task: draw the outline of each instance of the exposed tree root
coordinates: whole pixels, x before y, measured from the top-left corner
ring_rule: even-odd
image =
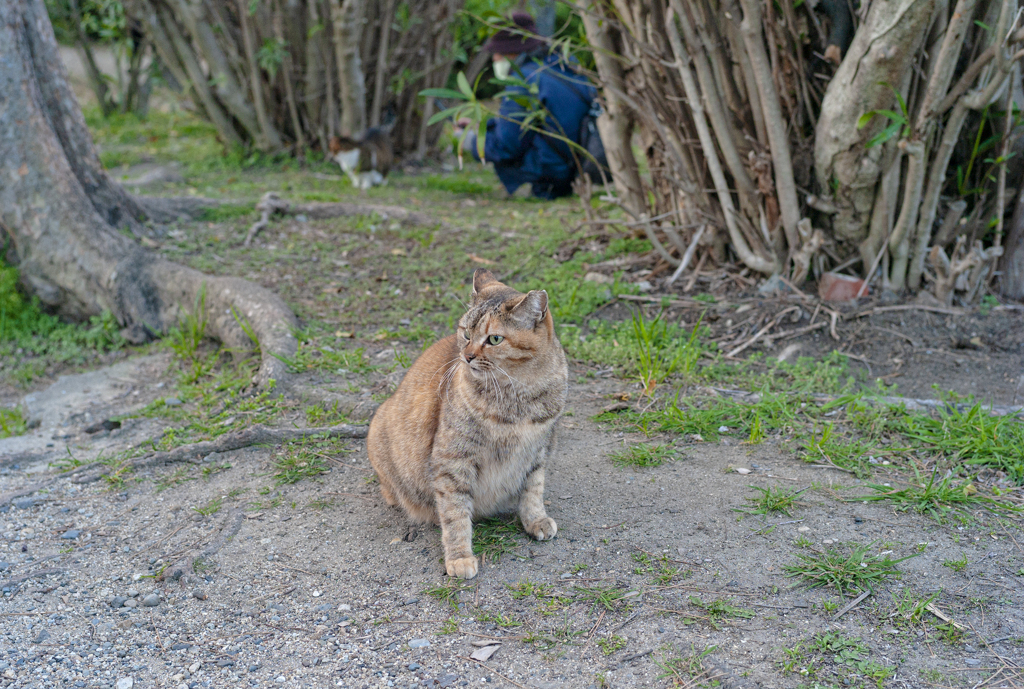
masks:
[[[940,400],[881,396],[879,397],[863,397],[862,401],[871,404],[891,405],[896,406],[901,405],[910,411],[930,411],[940,409],[954,409],[961,413],[969,410],[973,405],[962,403],[956,403]],[[701,389],[706,390],[717,396],[728,397],[738,402],[749,404],[757,404],[761,399],[761,393],[707,387]],[[980,411],[995,416],[1012,416],[1024,418],[1024,406],[990,405],[980,405]],[[813,393],[806,396],[818,403],[830,403],[840,398],[830,395]]]
[[[226,202],[215,199],[200,197],[163,197],[135,196],[134,200],[150,220],[157,223],[168,223],[176,221],[183,215],[193,220],[200,219],[205,211],[222,205]]]
[[[129,461],[128,466],[137,469],[182,462],[197,463],[210,454],[231,451],[257,445],[274,445],[314,437],[343,438],[366,438],[368,426],[346,425],[300,429],[290,428],[275,429],[260,425],[223,435],[212,441],[205,441],[181,446],[165,452],[151,452]],[[75,481],[77,483],[87,483],[95,481],[112,472],[112,468],[104,467],[101,471],[85,475]]]
[[[267,192],[255,208],[261,212],[261,219],[252,225],[244,242],[244,246],[249,246],[255,236],[269,224],[270,218],[276,214],[295,216],[300,214],[312,219],[324,219],[340,217],[377,215],[383,218],[416,225],[437,225],[439,221],[426,214],[417,212],[398,206],[378,204],[350,203],[311,203],[297,204],[282,199],[274,192]]]

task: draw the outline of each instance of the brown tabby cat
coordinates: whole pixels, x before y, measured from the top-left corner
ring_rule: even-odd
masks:
[[[557,524],[546,515],[543,498],[545,463],[553,448],[555,426],[566,401],[568,370],[564,354],[555,333],[546,291],[535,290],[523,295],[501,283],[487,269],[474,272],[471,307],[459,321],[457,334],[442,339],[423,353],[406,374],[396,393],[379,408],[371,423],[367,441],[369,458],[376,472],[384,498],[390,505],[400,505],[414,521],[440,523],[447,574],[468,580],[476,576],[479,566],[472,549],[472,521],[516,509],[526,531],[537,540],[551,539],[557,532]]]

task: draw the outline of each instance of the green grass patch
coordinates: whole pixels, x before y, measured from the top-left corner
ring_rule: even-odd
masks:
[[[221,496],[213,499],[203,506],[192,508],[194,512],[204,516],[211,516],[219,511],[223,504],[224,500]]]
[[[877,484],[866,484],[875,493],[848,499],[851,501],[863,500],[872,502],[887,501],[895,503],[895,509],[902,511],[910,510],[927,515],[941,522],[953,513],[962,512],[968,508],[983,508],[989,511],[1008,515],[1021,513],[1024,508],[995,498],[981,495],[975,485],[970,481],[956,481],[951,473],[937,481],[937,472],[933,472],[927,482],[923,482],[919,473],[915,471],[918,482],[899,489]]]
[[[791,509],[798,504],[796,500],[807,488],[796,491],[789,491],[776,487],[763,488],[755,485],[749,485],[760,494],[744,499],[753,504],[748,508],[734,508],[734,511],[742,512],[747,514],[764,515],[780,513],[792,517]]]
[[[462,580],[449,577],[443,583],[428,587],[422,591],[423,594],[428,595],[438,601],[453,608],[457,608],[459,603],[459,596],[462,591],[472,590],[474,586],[463,583]]]
[[[543,598],[549,595],[554,588],[550,585],[533,582],[527,579],[523,579],[515,584],[505,584],[514,600],[519,600],[531,597],[539,598]]]
[[[877,452],[877,444],[871,441],[851,439],[843,436],[833,423],[828,423],[819,430],[816,426],[809,436],[801,442],[805,461],[817,464],[829,464],[848,471],[858,478],[871,478],[870,452]]]
[[[703,614],[696,615],[694,620],[688,617],[683,621],[690,623],[697,620],[705,621],[716,629],[720,629],[723,622],[732,619],[749,619],[755,616],[756,612],[732,605],[731,600],[721,599],[706,602],[695,596],[691,595],[688,599],[691,605],[701,610]]]
[[[899,577],[900,573],[895,567],[899,563],[917,556],[917,553],[894,560],[887,555],[874,555],[869,552],[875,544],[871,544],[855,546],[846,554],[832,548],[822,553],[803,554],[797,553],[798,562],[783,567],[788,576],[799,578],[809,587],[831,586],[842,596],[849,592],[870,590],[890,577]]]
[[[626,647],[627,641],[624,637],[618,636],[614,634],[609,636],[600,638],[595,641],[597,645],[605,656],[611,655],[620,650]]]
[[[320,475],[329,471],[325,452],[327,443],[310,442],[301,444],[290,444],[285,447],[285,452],[275,460],[273,476],[277,485],[287,485],[296,483],[305,479],[318,479]]]
[[[13,408],[0,408],[0,439],[12,437],[24,434],[27,430],[27,423],[19,406]]]
[[[822,682],[829,682],[835,677],[839,677],[842,685],[860,684],[859,679],[868,680],[881,689],[885,681],[895,673],[895,669],[881,664],[871,659],[870,651],[861,639],[847,637],[838,632],[823,632],[784,651],[787,657],[782,666],[784,672],[798,674],[810,682],[801,686],[818,687],[833,686]],[[823,680],[815,681],[820,676]]]
[[[595,586],[596,587],[574,587],[575,601],[580,602],[591,603],[594,608],[601,607],[608,611],[614,611],[628,605],[625,596],[630,590],[617,587]]]
[[[479,182],[455,176],[441,175],[426,175],[418,179],[418,185],[424,189],[442,191],[452,193],[479,194],[486,194],[494,191],[494,185]]]
[[[942,563],[944,567],[946,567],[957,573],[963,572],[966,568],[968,564],[968,559],[965,553],[959,559],[950,559],[946,560]]]
[[[502,556],[514,552],[519,546],[518,536],[522,533],[517,517],[506,519],[496,517],[483,520],[474,524],[472,538],[474,554],[480,556],[483,562],[489,561],[493,563],[499,562]]]
[[[211,208],[204,209],[200,219],[206,222],[223,222],[249,216],[255,213],[255,206],[251,204],[221,204]]]
[[[610,454],[609,459],[618,466],[623,467],[645,468],[661,466],[667,461],[674,460],[677,456],[675,449],[667,445],[654,445],[643,443],[630,447],[622,451]]]
[[[335,401],[330,404],[324,403],[308,406],[305,411],[306,420],[308,425],[314,427],[331,426],[345,424],[351,422],[345,412],[339,409],[339,401]]]

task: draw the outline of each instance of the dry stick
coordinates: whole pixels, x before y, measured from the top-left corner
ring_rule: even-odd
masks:
[[[703,224],[693,236],[681,260],[679,265],[668,281],[669,285],[673,284],[689,265],[700,241],[704,234],[707,226]]]
[[[776,186],[784,230],[790,251],[797,251],[800,246],[797,224],[800,216],[785,120],[782,113],[779,96],[774,84],[762,36],[762,21],[759,0],[741,0],[744,15],[740,26],[750,59],[761,101],[774,169]]]
[[[686,53],[674,19],[674,10],[670,9],[666,21],[670,41],[676,55],[675,66],[681,77],[708,168],[714,182],[732,244],[742,262],[751,268],[765,274],[770,274],[778,270],[778,257],[767,258],[755,254],[738,228],[731,196],[705,116],[704,110],[694,77],[688,65],[684,63],[683,57]]]
[[[777,324],[781,317],[795,310],[799,310],[800,306],[793,306],[784,310],[778,314],[767,324],[757,332],[754,336],[744,343],[726,354],[726,358],[731,358],[744,350],[753,344],[758,340],[769,330]]]
[[[832,620],[834,622],[851,610],[871,594],[871,590],[870,589],[863,592],[856,598],[838,611]]]
[[[968,90],[985,67],[996,55],[997,45],[991,45],[982,53],[975,60],[964,73],[942,101],[933,108],[934,115],[939,115],[955,105],[961,96]],[[1009,38],[1008,43],[1013,44],[1024,41],[1024,28],[1020,28]],[[1019,57],[1015,55],[1012,61],[1016,61]]]

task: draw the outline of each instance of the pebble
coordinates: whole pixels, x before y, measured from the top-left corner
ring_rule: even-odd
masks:
[[[116,689],[133,689],[134,683],[134,678],[130,677],[118,679],[116,685]]]
[[[33,639],[33,644],[40,644],[44,642],[51,637],[50,636],[49,632],[44,629],[40,631],[38,635]]]
[[[78,538],[80,534],[80,530],[72,529],[65,532],[61,537],[62,539],[69,540],[73,540]]]
[[[253,664],[248,666],[248,672],[257,672],[260,668],[261,667],[257,664]]]
[[[11,566],[9,562],[4,561],[0,561],[0,572],[2,572],[7,571],[10,567]]]
[[[217,667],[231,667],[235,665],[235,661],[226,658],[222,658],[217,661]]]
[[[37,501],[35,498],[21,498],[23,499],[14,500],[13,503],[14,506],[19,509],[27,509],[31,508],[36,505]]]
[[[427,639],[423,638],[419,638],[417,639],[412,639],[409,643],[410,648],[415,649],[429,647],[431,644]]]
[[[486,662],[500,649],[500,645],[491,645],[476,649],[471,655],[472,659],[482,662]]]
[[[128,599],[123,602],[123,607],[128,608],[136,608],[139,602],[133,599]]]
[[[810,527],[804,526],[800,526],[802,527],[798,527],[797,531],[801,533],[805,533],[811,531]]]
[[[145,597],[142,601],[142,605],[146,607],[155,607],[160,604],[160,600],[159,595],[155,593],[151,593]]]
[[[190,665],[188,669],[190,674],[194,675],[201,667],[201,662],[196,662]]]
[[[969,658],[964,661],[967,665],[974,667],[972,666],[977,666],[981,664],[981,662],[979,659]]]
[[[442,689],[446,689],[454,685],[459,679],[457,675],[452,674],[448,674],[441,677],[438,681],[438,686]]]
[[[174,396],[165,398],[164,402],[166,406],[178,406],[182,404],[182,401],[178,398]]]
[[[129,589],[127,593],[128,597],[133,598],[137,598],[140,594],[139,590],[134,589]]]
[[[186,643],[178,642],[180,643],[175,643],[171,645],[171,650],[183,650],[189,648],[190,644]]]
[[[419,670],[422,666],[418,663],[414,662],[407,664],[407,669],[410,671],[415,671]]]
[[[198,600],[203,601],[208,599],[208,595],[203,591],[198,589],[193,592],[193,597]]]

